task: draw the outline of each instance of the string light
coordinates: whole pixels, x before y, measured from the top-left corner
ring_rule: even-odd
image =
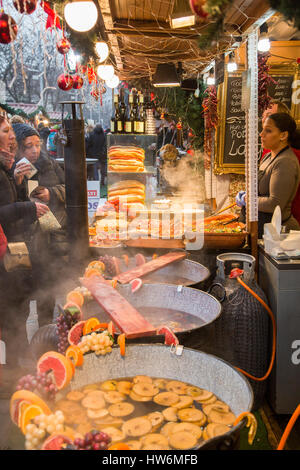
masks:
[[[73,30],[80,32],[86,32],[92,29],[95,25],[97,21],[98,17],[98,13],[96,5],[93,1],[86,0],[76,1],[66,4],[64,8],[64,16],[67,23]]]
[[[268,52],[270,49],[270,41],[267,34],[268,32],[268,28],[267,23],[262,23],[264,24],[260,26],[260,35],[259,40],[257,46],[258,51],[261,52]]]
[[[97,68],[97,74],[100,79],[107,81],[105,80],[110,80],[113,78],[114,74],[114,67],[111,65],[99,65]]]
[[[229,55],[229,59],[227,65],[227,70],[230,74],[230,72],[235,72],[237,69],[237,63],[236,63],[234,58],[234,54],[231,52]]]
[[[206,80],[207,85],[215,85],[214,69],[212,67],[209,72],[209,76],[207,78],[207,82]]]
[[[106,43],[102,41],[98,41],[97,43],[96,41],[95,48],[96,52],[99,58],[99,63],[104,62],[107,58],[109,54],[109,49],[107,43]]]
[[[105,81],[105,84],[110,88],[115,88],[119,85],[120,81],[118,76],[114,74],[112,78],[108,80]]]

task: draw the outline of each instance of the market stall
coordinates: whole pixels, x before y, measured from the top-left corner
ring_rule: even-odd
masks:
[[[293,409],[283,408],[282,380],[294,372],[298,362],[295,353],[292,372],[285,367],[288,357],[282,353],[278,340],[286,341],[282,325],[281,292],[298,274],[298,265],[290,260],[281,267],[281,279],[277,282],[280,262],[274,261],[274,251],[258,240],[258,172],[260,117],[274,96],[287,103],[295,119],[299,121],[300,113],[294,93],[298,90],[297,40],[292,44],[273,44],[269,71],[266,57],[258,54],[259,28],[279,15],[262,1],[216,5],[207,1],[206,9],[191,0],[189,9],[196,23],[192,27],[172,28],[174,2],[160,2],[142,13],[136,1],[134,17],[130,17],[127,2],[102,2],[98,5],[102,15],[97,27],[111,47],[111,56],[96,59],[87,51],[91,38],[88,34],[80,47],[88,58],[87,65],[75,69],[93,85],[92,95],[98,100],[105,86],[113,90],[113,106],[110,132],[107,136],[107,197],[101,199],[90,221],[88,211],[84,124],[82,109],[83,101],[64,101],[61,106],[71,106],[71,115],[62,119],[61,140],[65,145],[64,158],[69,249],[64,272],[58,274],[56,309],[52,324],[35,332],[30,345],[36,370],[20,378],[10,399],[10,418],[22,433],[27,450],[118,450],[175,451],[209,449],[238,449],[240,435],[247,424],[249,445],[253,443],[257,428],[257,413],[266,398],[272,372],[271,401],[281,411],[292,413]],[[155,117],[176,135],[176,141],[158,147]],[[171,62],[180,79],[158,76],[159,64]],[[245,219],[242,223],[234,197],[241,188],[245,190],[244,205]],[[201,94],[201,129],[193,129],[191,117]],[[151,84],[164,88],[181,87],[180,94],[154,91]],[[281,217],[279,227],[275,223],[265,234],[281,236]],[[239,71],[227,70],[234,54],[238,60]],[[183,81],[193,78],[195,87],[184,89]],[[120,77],[106,76],[113,64]],[[290,346],[297,351],[298,341],[289,335]],[[74,27],[69,41],[79,39]],[[297,405],[297,391],[293,390],[293,406]],[[291,61],[289,67],[280,59],[286,56]],[[295,283],[294,300],[295,305],[299,294]],[[69,81],[65,67],[64,90]],[[174,116],[174,125],[166,118]],[[289,243],[284,254],[289,257]]]

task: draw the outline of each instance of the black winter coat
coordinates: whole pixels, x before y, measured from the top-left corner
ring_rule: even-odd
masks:
[[[4,166],[0,163],[0,223],[9,242],[18,241],[23,241],[27,238],[27,234],[30,229],[30,227],[37,219],[35,204],[27,198],[24,198],[24,186],[18,187],[15,183],[13,176],[13,172],[6,170]]]
[[[98,158],[99,161],[106,161],[107,155],[107,150],[106,135],[101,125],[96,125],[94,129],[86,139],[86,153],[87,157],[94,158]]]
[[[65,179],[63,170],[57,161],[50,157],[45,152],[41,152],[40,156],[34,165],[38,171],[31,179],[38,181],[39,186],[43,186],[49,190],[50,196],[49,208],[56,217],[59,223],[64,227],[66,224],[66,216],[65,203],[66,199],[65,186]]]

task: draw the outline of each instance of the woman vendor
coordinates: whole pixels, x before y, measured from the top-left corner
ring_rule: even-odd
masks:
[[[300,226],[293,216],[291,211],[292,203],[297,192],[300,180],[300,169],[298,160],[291,148],[298,145],[296,141],[299,140],[299,133],[297,129],[295,120],[289,115],[285,113],[276,113],[269,116],[264,122],[263,129],[260,135],[263,148],[270,149],[270,152],[264,156],[259,165],[258,178],[258,238],[262,238],[265,223],[271,222],[274,210],[278,204],[280,206],[282,218],[282,225],[288,230],[300,230]],[[240,191],[236,197],[236,204],[242,208],[240,220],[245,221],[245,191]]]

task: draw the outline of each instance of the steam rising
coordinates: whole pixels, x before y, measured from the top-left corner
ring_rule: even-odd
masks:
[[[166,163],[161,171],[161,175],[172,188],[174,192],[179,193],[184,203],[184,199],[191,199],[204,201],[205,197],[205,186],[203,177],[195,171],[194,157],[186,156],[176,162],[175,166]]]

